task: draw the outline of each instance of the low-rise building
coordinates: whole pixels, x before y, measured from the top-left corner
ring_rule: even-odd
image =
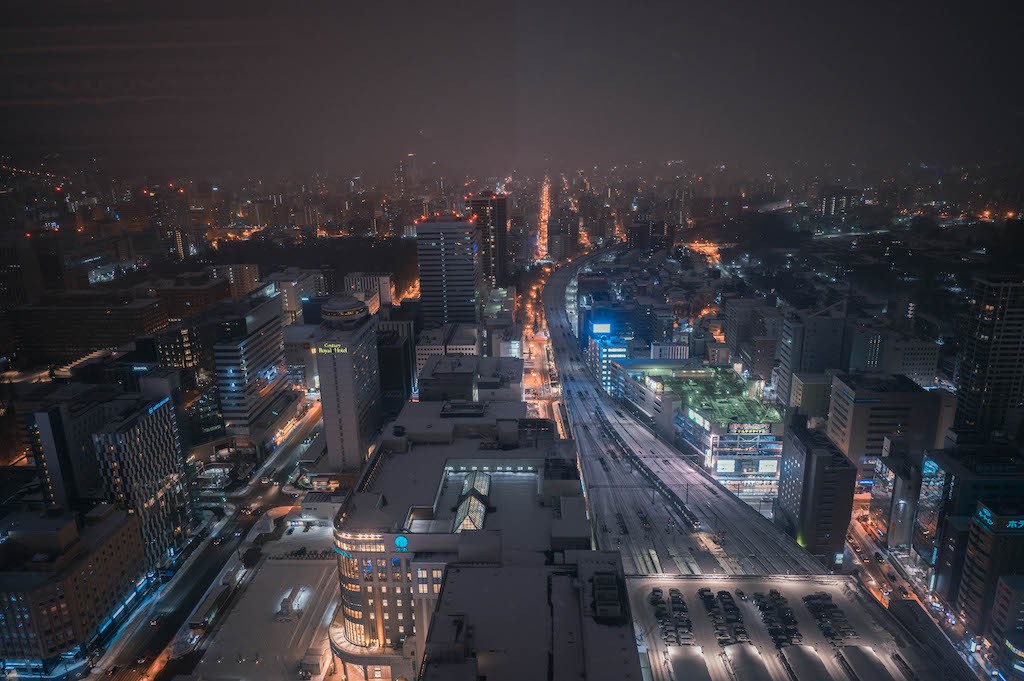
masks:
[[[545,565],[552,550],[590,549],[591,530],[572,444],[558,439],[552,421],[526,418],[525,403],[474,403],[410,402],[394,422],[387,425],[375,452],[335,521],[335,538],[342,597],[331,632],[331,646],[349,671],[370,678],[416,678],[447,567],[466,564],[504,567]]]
[[[427,359],[419,378],[419,400],[424,401],[465,400],[486,402],[495,401],[508,401],[519,402],[523,400],[523,360],[512,358],[466,356],[435,356]]]
[[[435,356],[480,356],[482,352],[480,332],[477,327],[469,324],[446,324],[439,327],[423,331],[416,345],[416,375],[419,376],[428,358]]]
[[[636,645],[630,644],[634,634],[619,552],[567,551],[549,565],[527,566],[450,566],[445,572],[438,605],[432,619],[418,681],[475,681],[479,679],[586,679],[590,681],[640,681],[642,674]]]

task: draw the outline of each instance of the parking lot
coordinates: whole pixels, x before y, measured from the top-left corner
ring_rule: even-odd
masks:
[[[648,653],[654,679],[726,681],[846,681],[852,668],[863,681],[904,679],[892,655],[898,649],[892,632],[898,631],[894,620],[849,578],[840,576],[788,577],[673,577],[628,579],[631,603],[639,646]],[[900,657],[922,678],[928,677],[929,662],[913,650],[900,650]]]

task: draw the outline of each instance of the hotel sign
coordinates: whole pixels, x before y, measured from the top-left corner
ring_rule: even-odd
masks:
[[[318,351],[320,354],[348,354],[349,348],[339,343],[332,342],[322,343]]]
[[[994,513],[987,507],[980,504],[977,513],[977,518],[981,524],[996,531],[1005,531],[1020,532],[1024,531],[1024,516],[1015,515],[1013,516],[1004,516]]]

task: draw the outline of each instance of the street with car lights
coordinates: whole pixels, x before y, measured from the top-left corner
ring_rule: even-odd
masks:
[[[576,440],[585,487],[593,513],[598,546],[622,551],[625,570],[630,575],[678,574],[780,575],[819,574],[825,572],[820,563],[762,516],[706,474],[676,448],[655,436],[648,428],[625,413],[597,384],[586,364],[567,313],[566,288],[579,269],[600,256],[594,253],[554,270],[546,282],[542,296],[547,330],[572,436]]]
[[[252,479],[240,495],[231,498],[231,514],[212,536],[196,539],[201,543],[172,580],[152,597],[122,630],[110,647],[112,652],[103,658],[100,670],[110,678],[122,681],[168,678],[175,676],[175,663],[168,664],[165,650],[229,559],[239,551],[246,536],[260,517],[259,511],[282,505],[291,505],[298,502],[283,491],[283,487],[294,477],[296,464],[311,446],[304,440],[320,426],[320,409],[312,409],[304,417],[291,424],[278,449],[263,468],[276,470],[267,482],[263,482],[264,473],[254,471]],[[255,510],[249,514],[242,511],[246,508]]]

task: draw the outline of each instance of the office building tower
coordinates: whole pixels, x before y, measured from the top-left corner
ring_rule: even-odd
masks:
[[[358,472],[366,459],[373,439],[380,426],[381,416],[381,390],[378,359],[376,323],[364,304],[350,297],[334,297],[321,308],[323,321],[318,333],[315,347],[327,451],[327,470],[322,472],[333,474]]]
[[[30,240],[19,234],[0,234],[0,311],[22,306],[37,301],[43,292],[43,283],[37,259]]]
[[[282,311],[278,295],[270,284],[239,299],[216,307],[208,318],[214,333],[213,354],[218,388],[226,432],[247,443],[262,446],[273,425],[272,412],[279,410],[288,379],[283,354]]]
[[[175,407],[169,396],[153,401],[136,395],[125,395],[109,405],[115,415],[104,427],[92,436],[107,499],[129,510],[138,517],[147,563],[151,571],[174,563],[184,543],[191,516],[191,499],[185,483],[186,477],[185,464]]]
[[[271,274],[265,277],[264,282],[272,284],[280,299],[282,308],[282,320],[285,325],[300,323],[304,323],[303,312],[303,301],[315,296],[318,290],[324,289],[322,281],[323,277],[321,270],[306,270],[295,267],[290,267],[282,271]]]
[[[232,297],[242,297],[257,289],[259,285],[259,267],[255,264],[232,264],[228,265],[214,265],[206,268],[214,277],[227,279],[229,283]]]
[[[429,327],[452,323],[466,323],[473,324],[478,321],[482,287],[482,277],[476,229],[473,223],[457,217],[436,217],[417,224],[417,247],[420,287],[420,298],[424,323]]]
[[[999,578],[1005,575],[1018,574],[1024,564],[1024,508],[1019,504],[994,504],[981,501],[971,519],[960,587],[958,592],[957,605],[969,630],[981,634],[990,622]]]
[[[292,324],[283,328],[284,357],[289,384],[292,388],[307,391],[315,391],[319,389],[319,382],[315,352],[319,324]]]
[[[183,188],[176,188],[172,186],[154,185],[148,192],[151,225],[156,232],[166,254],[172,259],[180,262],[196,257],[203,249],[204,244],[201,231],[193,227],[189,217],[188,204]]]
[[[752,334],[752,325],[755,311],[766,303],[756,298],[731,298],[724,302],[723,311],[723,323],[722,330],[725,336],[726,343],[733,352],[738,352],[741,343],[749,340]]]
[[[784,530],[828,568],[837,568],[843,561],[845,540],[852,513],[857,469],[823,432],[807,428],[800,418],[791,424],[783,439],[780,479],[774,517],[775,524]]]
[[[870,492],[869,515],[878,530],[876,534],[882,545],[893,551],[908,555],[912,542],[917,503],[920,496],[922,476],[920,452],[912,452],[906,439],[887,436],[884,441],[882,453],[878,460]]]
[[[17,308],[7,316],[12,327],[18,356],[25,365],[61,365],[71,362],[99,349],[115,348],[142,336],[148,336],[166,327],[169,321],[161,301],[151,298],[136,298],[129,294],[88,291],[82,291],[46,297],[38,303]]]
[[[827,430],[828,436],[860,470],[862,479],[872,480],[876,462],[882,451],[884,438],[888,436],[901,436],[917,449],[943,447],[946,431],[952,426],[957,400],[951,393],[941,390],[927,391],[905,376],[870,373],[835,374],[832,382]]]
[[[849,212],[859,201],[861,195],[855,190],[837,186],[828,186],[823,188],[820,193],[817,205],[817,213],[825,219],[842,225],[848,220]]]
[[[948,448],[926,452],[920,462],[921,480],[915,513],[912,548],[916,555],[911,558],[930,571],[936,593],[951,607],[955,606],[961,579],[971,517],[976,513],[979,501],[991,505],[1018,504],[1024,496],[1024,460],[1016,450],[1006,445],[967,443],[953,443]]]
[[[832,376],[825,373],[813,373],[800,372],[792,374],[790,397],[788,406],[794,412],[812,419],[820,419],[824,421],[828,413],[831,392]]]
[[[344,277],[344,290],[349,293],[379,293],[381,306],[390,306],[395,304],[396,295],[394,282],[391,273],[373,272],[353,272]]]
[[[44,290],[49,293],[60,293],[74,287],[70,278],[60,232],[52,230],[39,230],[31,233],[30,241],[38,266]]]
[[[967,314],[961,322],[958,334],[960,350],[956,367],[958,406],[956,421],[958,428],[975,430],[987,436],[993,431],[1002,431],[1015,436],[1024,416],[1024,279],[1019,275],[980,277],[974,280]]]
[[[193,273],[178,276],[173,279],[165,279],[150,281],[134,287],[136,294],[143,298],[155,298],[163,302],[169,322],[176,322],[200,314],[221,300],[231,297],[230,283],[225,279],[213,277],[206,273]]]
[[[997,583],[991,616],[986,635],[992,644],[997,663],[1005,677],[1009,679],[1017,679],[1024,678],[1024,575],[1013,574],[1000,577]]]
[[[0,590],[4,595],[0,607],[0,657],[5,675],[12,674],[20,678],[61,678],[66,671],[83,663],[87,655],[129,618],[148,586],[144,553],[137,517],[106,504],[101,504],[86,514],[81,524],[69,513],[57,515],[26,510],[13,512],[0,521]]]
[[[789,404],[793,372],[820,372],[841,367],[844,335],[846,320],[842,303],[813,313],[801,311],[789,312],[783,319],[777,350],[777,365],[771,373],[777,400],[782,404]]]
[[[558,440],[553,422],[526,418],[526,404],[501,402],[490,403],[420,402],[407,404],[397,419],[387,426],[369,465],[374,474],[363,477],[344,503],[335,522],[334,547],[339,556],[341,603],[331,628],[332,648],[346,667],[387,678],[414,678],[424,655],[424,644],[433,630],[432,618],[440,601],[445,572],[450,563],[485,563],[494,567],[537,567],[548,562],[541,557],[575,549],[586,551],[592,545],[586,507],[571,442]]]
[[[473,217],[479,233],[479,241],[481,252],[481,269],[485,281],[490,288],[507,286],[511,283],[512,267],[509,246],[509,224],[508,195],[487,191],[476,194],[470,194],[466,199],[467,210]]]
[[[104,427],[110,415],[107,403],[117,395],[117,388],[76,383],[64,384],[46,383],[32,386],[17,397],[14,410],[20,412],[25,441],[25,448],[34,461],[42,487],[42,493],[47,506],[74,509],[93,499],[102,498],[102,482],[91,435]]]
[[[629,358],[629,341],[618,336],[606,335],[591,337],[588,346],[586,358],[588,364],[597,377],[602,388],[609,394],[612,390],[612,376],[611,365],[613,361]]]
[[[415,354],[414,343],[410,337],[393,330],[383,330],[378,326],[378,355],[382,397],[382,409],[385,416],[390,418],[396,416],[412,394],[416,384],[415,375]]]
[[[939,347],[934,341],[915,337],[871,322],[860,321],[849,325],[847,329],[844,368],[850,371],[859,371],[906,375],[921,386],[935,386],[939,355]]]

